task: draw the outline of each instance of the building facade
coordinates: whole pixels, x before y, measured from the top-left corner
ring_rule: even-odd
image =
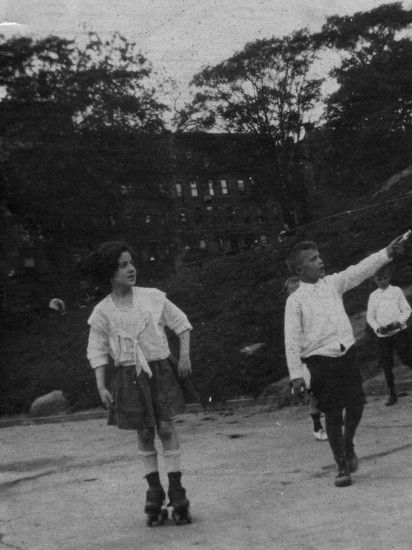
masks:
[[[267,244],[268,239],[283,228],[279,204],[262,197],[259,191],[259,180],[263,177],[256,164],[249,138],[244,136],[224,134],[189,133],[175,135],[171,138],[170,147],[172,174],[170,191],[173,204],[174,223],[177,247],[187,261],[196,257],[222,251],[236,251],[255,244]]]

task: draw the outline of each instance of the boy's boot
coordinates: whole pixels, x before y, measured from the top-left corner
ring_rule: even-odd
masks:
[[[349,473],[353,473],[357,471],[359,466],[359,460],[354,450],[354,446],[353,443],[349,443],[345,442],[345,452],[347,464],[349,472]]]
[[[397,401],[398,400],[397,395],[394,388],[390,389],[390,394],[388,400],[385,404],[385,406],[390,406],[394,405]]]
[[[347,462],[345,457],[336,460],[338,467],[338,471],[337,475],[335,479],[335,485],[338,487],[345,487],[351,485],[352,481]]]

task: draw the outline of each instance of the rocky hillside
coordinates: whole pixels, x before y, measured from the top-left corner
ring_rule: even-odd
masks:
[[[357,213],[348,214],[315,224],[298,232],[281,243],[274,239],[269,246],[205,261],[202,267],[192,267],[156,283],[180,307],[186,312],[195,328],[192,334],[192,357],[194,372],[194,382],[203,401],[220,400],[243,395],[257,395],[266,387],[286,374],[283,341],[283,315],[284,303],[283,284],[288,275],[285,265],[285,251],[296,239],[315,239],[319,244],[329,272],[341,269],[386,245],[396,236],[411,226],[412,200],[406,200]],[[60,389],[67,393],[75,410],[96,406],[99,402],[95,388],[93,374],[85,359],[87,336],[87,320],[92,306],[83,309],[70,311],[64,316],[49,317],[47,313],[28,324],[12,329],[5,327],[1,355],[0,415],[25,412],[36,397],[53,390]],[[373,287],[372,282],[366,282],[346,296],[346,307],[351,316],[365,309],[368,295]],[[394,283],[407,286],[412,282],[412,243],[409,243],[405,257],[398,260]],[[355,209],[409,192],[398,185],[392,186],[377,196],[364,197],[351,206]],[[367,332],[360,344],[366,374],[372,375],[375,371],[374,354]],[[265,343],[254,355],[242,354],[240,350],[245,346],[256,343]],[[171,346],[176,349],[176,339],[171,335]]]

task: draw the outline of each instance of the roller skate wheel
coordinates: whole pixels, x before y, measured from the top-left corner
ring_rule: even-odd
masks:
[[[173,510],[172,513],[172,517],[176,525],[181,525],[185,523],[189,524],[193,521],[192,520],[190,513],[187,509],[181,512],[180,513]]]
[[[160,526],[163,525],[165,519],[167,519],[162,511],[159,515],[154,517],[152,516],[147,518],[147,525],[150,527],[154,526],[152,525],[156,525]]]

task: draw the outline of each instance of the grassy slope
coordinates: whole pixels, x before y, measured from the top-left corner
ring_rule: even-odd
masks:
[[[194,369],[194,382],[203,400],[218,400],[243,395],[257,395],[268,385],[286,374],[283,343],[283,312],[285,299],[282,289],[287,273],[284,262],[285,248],[293,243],[295,239],[307,238],[315,240],[319,243],[329,271],[340,270],[384,246],[398,234],[410,226],[412,199],[357,215],[347,216],[319,224],[300,233],[286,243],[204,262],[203,268],[188,269],[158,284],[178,306],[186,312],[195,328],[192,334],[192,357]],[[86,320],[91,311],[90,307],[56,318],[44,317],[18,331],[7,331],[2,348],[2,384],[0,390],[0,415],[26,411],[34,398],[54,389],[62,389],[71,395],[77,409],[96,406],[99,401],[94,385],[93,374],[85,359],[87,336]],[[369,281],[345,296],[348,313],[353,314],[365,309],[368,295],[373,287]],[[409,249],[405,258],[398,263],[394,284],[409,285],[412,278],[410,262],[412,253]],[[375,355],[368,335],[360,345],[362,361],[368,374],[374,374],[375,365],[371,361]],[[242,346],[263,341],[267,345],[254,356],[245,356],[240,353]],[[357,201],[355,207],[370,203],[370,196]],[[395,189],[387,196],[378,199],[390,198],[400,190]],[[171,336],[172,347],[176,349],[176,340]]]

